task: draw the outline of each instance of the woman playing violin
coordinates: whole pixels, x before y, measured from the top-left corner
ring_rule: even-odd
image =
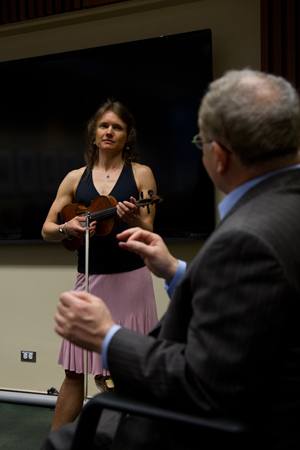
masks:
[[[151,168],[136,163],[137,155],[135,150],[136,134],[134,118],[125,106],[119,102],[109,100],[100,107],[87,125],[86,134],[88,147],[85,153],[86,166],[70,172],[62,182],[43,226],[42,233],[45,240],[57,241],[74,237],[83,238],[85,234],[85,217],[76,216],[62,225],[57,224],[58,215],[65,205],[72,203],[83,204],[88,207],[93,199],[101,195],[114,197],[117,201],[116,210],[121,223],[115,232],[107,236],[95,236],[96,222],[91,222],[89,228],[90,235],[89,254],[89,291],[103,299],[107,304],[115,322],[123,326],[147,334],[157,322],[157,314],[151,275],[139,256],[121,249],[115,235],[126,228],[137,226],[152,231],[156,207],[139,208],[133,204],[142,191],[146,197],[149,190],[156,193],[156,184]],[[58,396],[52,427],[54,429],[75,419],[81,410],[84,392],[84,351],[63,339],[59,358],[59,362],[65,371],[66,375]],[[101,355],[94,353],[88,353],[88,373],[104,379],[110,375],[102,366]],[[83,244],[78,249],[78,272],[75,290],[85,290],[85,250]]]

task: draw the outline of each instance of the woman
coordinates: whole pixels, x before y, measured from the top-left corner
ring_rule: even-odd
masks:
[[[113,196],[117,201],[117,214],[121,220],[118,229],[111,235],[103,237],[95,235],[96,222],[90,223],[89,266],[89,291],[102,298],[108,306],[115,322],[123,326],[145,334],[149,332],[157,322],[157,315],[151,275],[139,256],[121,249],[115,235],[126,228],[139,226],[152,232],[155,213],[155,207],[150,205],[150,213],[144,208],[138,208],[133,203],[143,190],[145,199],[149,190],[156,192],[156,185],[151,168],[136,163],[137,155],[134,149],[136,141],[135,121],[128,109],[120,103],[109,100],[100,107],[88,124],[86,134],[88,148],[85,154],[86,166],[70,172],[62,182],[43,226],[42,233],[45,240],[56,241],[74,237],[81,238],[85,236],[85,228],[80,224],[86,220],[78,215],[62,225],[57,225],[57,215],[67,203],[83,203],[87,208],[91,201],[100,195]],[[84,351],[63,339],[59,358],[59,362],[65,370],[66,376],[59,393],[52,426],[52,430],[66,423],[74,421],[82,407],[84,392]],[[82,244],[78,249],[78,272],[75,290],[85,290],[85,248]],[[88,353],[88,372],[105,378],[109,375],[102,367],[101,355],[94,353]]]

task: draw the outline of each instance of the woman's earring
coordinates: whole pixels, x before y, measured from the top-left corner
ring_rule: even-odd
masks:
[[[126,145],[126,149],[129,150],[130,148],[130,146],[128,142]]]

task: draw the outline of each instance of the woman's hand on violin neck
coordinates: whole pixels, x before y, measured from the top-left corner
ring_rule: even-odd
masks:
[[[131,228],[138,227],[149,231],[153,231],[153,215],[149,214],[140,214],[139,208],[134,204],[137,200],[133,197],[130,197],[130,202],[126,201],[118,203],[117,207],[117,213],[120,218]]]
[[[127,201],[122,202],[118,202],[117,207],[117,213],[120,218],[131,227],[140,226],[137,224],[140,224],[141,220],[139,214],[139,210],[137,206],[136,207],[134,203],[133,202],[137,201],[132,197],[130,198],[131,202]]]
[[[81,216],[77,216],[70,220],[70,221],[66,222],[66,231],[68,236],[74,236],[81,239],[84,235],[86,231],[86,218]],[[95,221],[90,223],[89,228],[91,237],[95,234],[95,230],[97,222]]]

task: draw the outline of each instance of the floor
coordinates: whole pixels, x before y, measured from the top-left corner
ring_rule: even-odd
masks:
[[[40,450],[42,444],[50,429],[54,412],[54,408],[16,404],[14,403],[0,403],[0,450]]]

